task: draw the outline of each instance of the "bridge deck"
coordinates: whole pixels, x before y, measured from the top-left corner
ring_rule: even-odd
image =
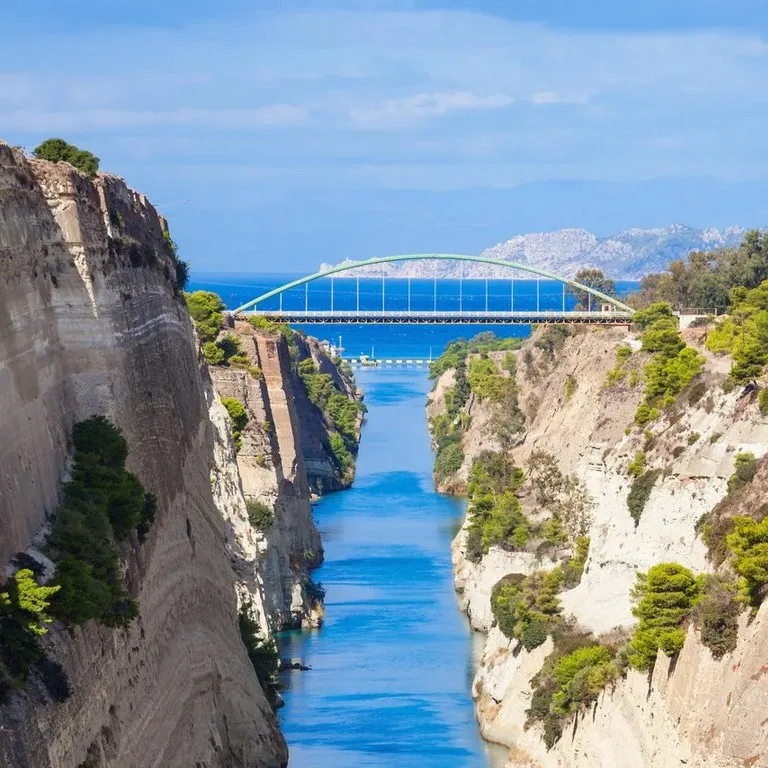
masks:
[[[521,311],[517,312],[501,311],[454,312],[382,311],[303,311],[277,310],[248,312],[244,314],[260,316],[275,322],[302,324],[439,324],[448,325],[471,324],[533,324],[542,323],[561,324],[570,323],[620,325],[626,325],[632,322],[632,313],[619,311]]]

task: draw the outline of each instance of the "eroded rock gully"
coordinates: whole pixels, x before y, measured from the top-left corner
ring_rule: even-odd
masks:
[[[650,446],[640,429],[624,434],[640,401],[641,387],[622,383],[605,388],[607,373],[616,366],[616,348],[626,343],[639,350],[638,338],[618,328],[572,332],[552,361],[535,345],[537,334],[516,354],[520,404],[527,424],[511,454],[520,467],[536,448],[556,455],[561,470],[581,480],[595,500],[594,516],[589,532],[591,543],[581,584],[560,596],[566,613],[595,634],[632,624],[630,593],[636,574],[659,562],[676,561],[700,573],[711,570],[695,528],[697,521],[726,495],[735,453],[746,451],[762,457],[768,446],[768,423],[753,398],[742,398],[740,389],[726,394],[719,385],[728,366],[708,355],[703,378],[707,395],[685,406],[672,423],[665,418],[652,429],[656,435]],[[740,619],[738,648],[716,662],[691,626],[683,649],[673,662],[661,652],[651,676],[630,670],[625,678],[602,693],[594,706],[567,724],[562,738],[548,751],[539,726],[524,728],[532,692],[530,681],[552,649],[551,640],[530,652],[518,648],[494,624],[489,598],[494,585],[503,575],[552,567],[533,553],[509,552],[495,546],[476,564],[466,558],[467,520],[453,543],[455,582],[460,601],[475,628],[489,633],[473,688],[482,735],[510,748],[508,766],[646,768],[681,766],[768,766],[768,725],[764,706],[768,698],[768,622],[765,604],[750,623],[746,612]],[[472,459],[483,450],[499,448],[489,429],[489,405],[469,398],[470,427],[463,438],[464,466],[445,485],[464,487]],[[631,481],[626,467],[638,450],[646,450],[649,465],[664,467],[636,528],[626,506]],[[452,384],[453,371],[447,371],[436,385],[428,406],[430,416],[444,412],[445,392]],[[768,488],[768,467],[759,470],[746,503],[757,503]],[[686,332],[687,342],[701,347],[701,335],[694,331]]]
[[[15,553],[28,549],[58,505],[61,482],[67,475],[73,423],[103,413],[123,431],[129,446],[128,467],[158,500],[158,515],[145,544],[125,550],[126,584],[140,606],[141,615],[127,630],[112,630],[93,622],[69,632],[56,624],[45,639],[46,649],[66,670],[73,693],[65,703],[52,704],[41,684],[32,679],[0,711],[0,766],[72,768],[89,759],[99,765],[126,768],[286,766],[287,748],[239,637],[237,591],[251,599],[263,630],[311,618],[300,581],[323,551],[309,510],[309,491],[293,399],[286,378],[284,349],[267,338],[258,338],[259,351],[274,362],[250,396],[255,408],[268,409],[276,430],[263,448],[269,471],[260,474],[235,452],[229,421],[200,353],[182,296],[177,289],[174,263],[164,237],[165,223],[146,199],[113,176],[100,174],[90,180],[67,165],[32,160],[0,142],[0,562],[5,566]],[[248,493],[272,494],[281,510],[273,542],[265,542],[248,523],[243,485]],[[299,568],[288,562],[300,551],[304,559]],[[242,385],[221,380],[220,387]]]

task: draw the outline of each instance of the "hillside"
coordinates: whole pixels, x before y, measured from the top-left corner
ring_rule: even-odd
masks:
[[[481,256],[549,270],[564,276],[573,277],[579,269],[585,267],[598,267],[614,279],[638,279],[647,274],[663,271],[671,261],[683,258],[692,250],[710,251],[718,248],[735,246],[740,243],[745,230],[739,227],[696,229],[684,225],[676,224],[664,228],[648,229],[628,229],[607,237],[600,237],[584,229],[565,229],[553,232],[518,235],[484,250]],[[438,277],[457,278],[462,274],[466,277],[509,277],[509,271],[502,267],[445,263],[412,262],[403,264],[394,264],[365,270],[364,275],[433,277],[436,268]]]

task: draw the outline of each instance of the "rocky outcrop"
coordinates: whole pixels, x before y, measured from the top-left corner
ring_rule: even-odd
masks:
[[[534,449],[554,454],[562,471],[577,476],[594,499],[589,554],[580,585],[560,595],[566,613],[595,634],[633,625],[630,594],[636,573],[662,561],[677,561],[700,573],[711,570],[695,524],[725,496],[735,454],[745,450],[761,457],[768,446],[768,421],[760,412],[753,396],[721,388],[727,365],[709,355],[698,392],[644,431],[630,426],[641,397],[641,383],[632,385],[631,369],[640,370],[647,359],[635,337],[615,328],[572,333],[554,358],[538,342],[541,330],[516,354],[519,401],[526,418],[526,431],[511,452],[517,465],[524,466]],[[532,692],[530,681],[551,649],[549,642],[529,653],[492,626],[490,595],[494,584],[506,573],[526,573],[549,566],[529,553],[511,553],[494,546],[477,565],[465,557],[466,524],[454,543],[454,565],[460,600],[475,627],[490,631],[473,689],[481,728],[486,738],[510,746],[509,766],[625,766],[635,767],[768,765],[768,734],[759,703],[766,700],[765,646],[768,640],[764,606],[752,623],[742,616],[737,650],[716,662],[691,627],[682,653],[672,662],[661,652],[651,677],[633,671],[602,695],[593,709],[578,716],[551,750],[546,750],[538,726],[524,729]],[[627,498],[632,481],[626,467],[639,450],[645,453],[647,466],[662,470],[636,527],[628,511]],[[635,350],[624,377],[607,387],[608,373],[616,367],[616,348],[629,343]],[[687,342],[702,350],[700,331],[686,331]],[[760,472],[753,483],[754,505],[763,488]],[[463,437],[465,450],[482,436]],[[468,432],[477,428],[473,417]]]
[[[140,605],[141,617],[125,630],[114,630],[92,623],[68,633],[57,626],[46,639],[51,655],[63,664],[73,691],[67,702],[55,704],[33,680],[0,711],[0,765],[69,768],[90,759],[104,766],[284,766],[288,753],[240,638],[237,623],[237,603],[227,541],[245,516],[237,476],[221,474],[230,465],[231,438],[222,427],[220,406],[197,355],[191,324],[176,285],[175,266],[163,235],[165,224],[145,198],[115,177],[101,174],[90,181],[67,165],[27,160],[18,152],[0,144],[0,390],[3,394],[0,428],[0,553],[3,562],[27,547],[57,505],[60,483],[67,471],[72,425],[93,414],[105,414],[123,430],[129,446],[129,467],[158,501],[157,519],[146,542],[125,556],[126,584]]]

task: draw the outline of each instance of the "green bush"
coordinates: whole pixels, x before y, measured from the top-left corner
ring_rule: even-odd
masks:
[[[132,531],[136,530],[140,541],[145,539],[156,514],[156,501],[150,494],[146,494],[138,478],[125,470],[127,444],[120,430],[103,417],[96,416],[75,425],[72,432],[75,451],[71,481],[63,487],[62,499],[48,542],[48,553],[56,564],[55,582],[61,589],[51,598],[51,613],[72,626],[95,618],[109,626],[127,626],[138,614],[138,606],[125,589],[115,540],[127,538]]]
[[[631,651],[628,658],[631,665],[638,669],[647,669],[653,666],[659,648],[670,657],[682,648],[685,638],[683,623],[689,616],[699,596],[700,582],[689,569],[676,563],[664,563],[652,566],[646,574],[638,574],[632,594],[634,604],[633,613],[639,620],[631,641]]]
[[[759,521],[751,517],[739,516],[733,518],[733,531],[727,535],[727,545],[731,553],[731,563],[741,578],[741,598],[755,608],[760,605],[765,596],[768,583],[768,516]]]
[[[279,694],[280,686],[278,674],[279,666],[279,652],[273,640],[263,638],[258,624],[252,617],[252,605],[248,603],[242,606],[238,616],[241,638],[261,686],[271,706],[275,708],[279,701]]]
[[[34,149],[33,153],[37,158],[56,162],[67,162],[90,177],[94,176],[98,172],[100,159],[87,150],[82,150],[60,138],[51,138],[44,141]]]
[[[225,361],[225,352],[214,342],[209,341],[204,343],[202,348],[206,362],[210,365],[222,365]]]
[[[54,616],[49,612],[51,598],[60,590],[59,586],[39,586],[32,571],[28,569],[20,569],[5,583],[6,591],[0,592],[0,669],[4,667],[10,675],[24,679],[30,666],[41,658],[42,654],[38,639],[47,633]]]
[[[646,465],[646,454],[642,451],[638,451],[628,466],[627,471],[628,474],[633,477],[639,477],[645,471]]]
[[[559,601],[558,594],[564,582],[564,574],[560,567],[547,572],[540,571],[521,578],[519,574],[513,574],[504,578],[493,587],[491,598],[492,612],[501,631],[511,639],[516,639],[529,651],[543,643],[549,633],[560,623],[562,608]]]
[[[523,340],[519,338],[498,338],[491,332],[481,332],[468,341],[461,339],[449,343],[442,355],[430,364],[429,378],[435,380],[447,370],[457,368],[460,364],[465,362],[468,355],[487,353],[493,351],[513,351],[519,349],[522,345]]]
[[[692,445],[698,441],[700,439],[701,435],[697,432],[691,432],[688,437],[687,441],[688,445]]]
[[[644,471],[641,475],[635,477],[629,492],[627,500],[627,505],[636,527],[639,523],[640,518],[649,498],[656,481],[661,473],[661,470],[655,469]]]
[[[246,502],[246,507],[250,524],[255,529],[259,531],[264,532],[270,529],[274,522],[274,510],[266,503],[256,499],[248,499]]]
[[[589,551],[590,539],[587,535],[578,537],[575,543],[575,549],[574,553],[563,565],[564,581],[563,588],[570,589],[578,585],[581,580]]]
[[[557,661],[553,675],[559,687],[553,695],[551,707],[554,714],[566,717],[576,713],[581,707],[593,702],[605,687],[619,676],[619,671],[608,649],[599,644],[575,650]]]
[[[757,470],[757,461],[754,455],[748,452],[737,453],[734,459],[734,471],[728,482],[728,492],[733,493],[751,482],[755,475]]]
[[[738,586],[732,579],[718,575],[706,575],[701,590],[701,598],[694,608],[692,616],[694,624],[699,631],[702,643],[709,648],[714,658],[719,659],[727,653],[736,649],[738,637],[738,620],[742,607],[737,598]]]
[[[449,477],[460,469],[464,460],[464,453],[461,445],[458,440],[453,440],[440,447],[436,455],[434,466],[434,473],[439,482]]]
[[[496,403],[503,402],[516,387],[515,379],[510,376],[503,376],[498,370],[494,361],[485,355],[471,359],[467,373],[467,379],[470,390],[476,394],[479,400],[489,400]]]
[[[242,431],[248,423],[250,419],[244,406],[240,401],[233,397],[225,397],[220,399],[228,414],[232,424],[232,433],[235,445],[237,451],[239,451],[242,445]]]
[[[577,382],[575,378],[571,373],[566,376],[565,387],[565,400],[568,401],[571,399],[577,388]]]
[[[190,294],[184,294],[188,310],[196,329],[201,342],[215,342],[223,322],[223,312],[225,308],[225,304],[217,294],[207,291],[197,291]]]

